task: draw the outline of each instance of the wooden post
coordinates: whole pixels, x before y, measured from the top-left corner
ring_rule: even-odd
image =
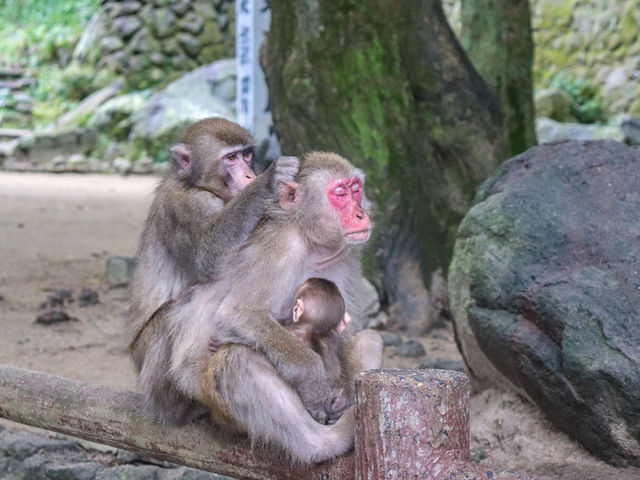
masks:
[[[397,480],[492,479],[522,480],[534,478],[475,464],[469,462],[469,381],[466,375],[460,372],[440,370],[375,370],[360,376],[356,383],[356,421],[355,466],[357,480]]]

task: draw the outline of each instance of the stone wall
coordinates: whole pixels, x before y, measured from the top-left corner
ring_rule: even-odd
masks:
[[[163,83],[201,65],[210,63],[217,59],[234,55],[234,0],[129,0],[125,1],[105,0],[92,18],[74,52],[74,59],[82,63],[88,63],[100,68],[106,68],[125,76],[130,87],[137,89]]]
[[[530,0],[532,11],[532,22],[535,48],[534,79],[537,88],[546,88],[553,77],[563,71],[575,77],[582,77],[601,88],[604,104],[610,115],[621,113],[640,115],[640,0],[613,1],[605,0]],[[443,0],[443,5],[453,29],[458,33],[460,28],[460,0]]]

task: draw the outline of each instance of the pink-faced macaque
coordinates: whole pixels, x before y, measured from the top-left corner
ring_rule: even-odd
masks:
[[[354,413],[351,405],[334,424],[324,424],[328,419],[336,419],[336,393],[322,357],[282,325],[291,322],[292,306],[297,304],[295,296],[299,286],[312,277],[325,278],[336,285],[350,314],[363,311],[365,292],[361,268],[361,251],[370,234],[372,226],[368,213],[370,205],[364,193],[364,174],[343,158],[333,153],[313,152],[307,156],[294,180],[280,186],[278,199],[272,201],[244,243],[221,258],[213,280],[190,287],[177,299],[164,305],[130,338],[133,357],[139,369],[139,385],[153,414],[165,422],[185,420],[204,408],[225,433],[247,435],[252,444],[284,452],[293,462],[310,463],[342,455],[352,448],[354,435]],[[338,347],[341,375],[350,385],[361,371],[380,367],[382,352],[381,337],[374,331],[362,331],[345,339]],[[213,336],[221,347],[211,354],[208,342]]]

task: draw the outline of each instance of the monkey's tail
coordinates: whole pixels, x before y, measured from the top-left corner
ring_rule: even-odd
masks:
[[[224,412],[224,416],[229,417],[238,429],[247,433],[253,445],[273,447],[285,453],[295,463],[307,464],[321,461],[345,454],[353,447],[355,422],[353,407],[346,411],[339,421],[332,425],[323,425],[315,421],[305,408],[298,394],[284,381],[266,358],[248,347],[240,345],[227,345],[213,355],[206,372],[205,388],[199,400],[209,406],[216,417],[216,412]]]

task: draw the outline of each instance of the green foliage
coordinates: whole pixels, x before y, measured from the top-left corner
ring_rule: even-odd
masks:
[[[576,77],[564,71],[555,75],[550,82],[551,87],[564,91],[572,98],[572,113],[581,123],[592,123],[605,120],[605,110],[599,87],[591,83],[583,77]]]
[[[100,0],[0,0],[0,48],[3,53],[3,59],[28,65],[35,66],[54,61],[59,61],[68,56],[81,34],[90,17],[97,9]]]
[[[63,69],[54,66],[49,68],[41,68],[37,83],[30,92],[36,102],[34,106],[34,120],[37,126],[46,124],[61,114],[72,109],[83,99],[97,90],[105,86],[113,80],[114,75],[107,71],[96,71],[94,67],[73,64]]]

